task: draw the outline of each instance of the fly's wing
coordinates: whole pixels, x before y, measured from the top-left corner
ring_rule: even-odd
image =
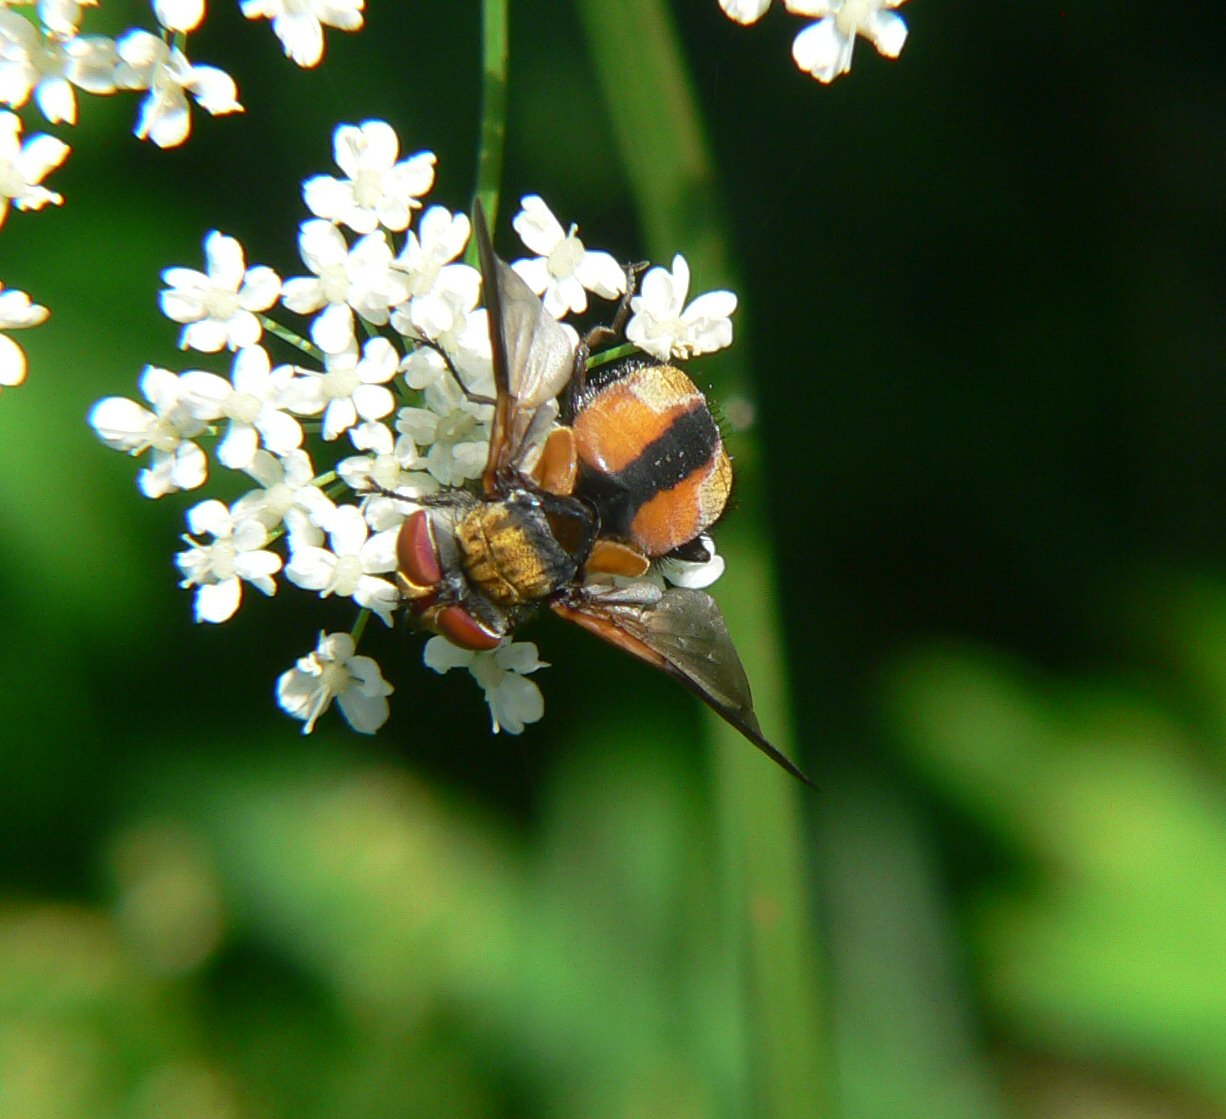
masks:
[[[488,315],[496,398],[489,452],[482,482],[487,495],[497,493],[497,479],[510,468],[519,466],[525,453],[547,432],[557,415],[556,399],[571,378],[578,339],[546,311],[541,300],[513,270],[495,254],[480,202],[474,208],[474,230],[477,242],[485,303]]]
[[[582,587],[551,606],[555,612],[613,645],[667,673],[691,691],[786,771],[812,787],[812,780],[764,737],[753,708],[749,683],[716,601],[702,591],[672,587],[664,590],[642,585],[624,588]]]

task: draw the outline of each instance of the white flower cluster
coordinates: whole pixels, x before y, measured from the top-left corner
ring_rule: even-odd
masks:
[[[906,0],[783,0],[784,8],[793,14],[817,20],[801,31],[794,40],[792,53],[797,66],[824,84],[851,70],[854,43],[857,36],[867,38],[884,57],[898,58],[907,37],[907,24],[894,10]],[[741,24],[752,24],[762,17],[770,6],[772,0],[719,0],[720,7],[728,17]]]
[[[488,323],[478,270],[460,260],[470,240],[469,218],[421,201],[434,184],[435,156],[427,151],[401,159],[399,139],[388,123],[372,121],[336,129],[333,152],[342,175],[311,177],[302,188],[312,216],[301,223],[298,241],[307,274],[283,280],[269,267],[248,267],[241,244],[216,230],[204,238],[205,270],[176,267],[163,271],[162,312],[182,326],[180,345],[203,354],[232,353],[227,377],[200,368],[177,372],[149,365],[139,381],[144,403],[112,396],[95,403],[89,421],[104,444],[146,460],[136,483],[150,499],[202,486],[208,478],[210,453],[218,466],[246,474],[255,486],[229,505],[211,498],[189,508],[186,548],[175,557],[183,587],[193,589],[196,620],[218,624],[235,615],[245,584],[271,596],[279,578],[322,597],[345,596],[361,608],[353,634],[321,633],[317,647],[278,680],[278,702],[310,731],[333,699],[356,730],[373,733],[387,718],[390,689],[372,658],[356,655],[356,638],[371,613],[390,627],[401,600],[395,580],[397,533],[418,499],[446,487],[475,486],[486,461],[493,407],[476,401],[494,395]],[[679,255],[671,268],[648,271],[625,333],[638,347],[662,359],[708,352],[731,342],[734,295],[714,292],[685,305],[690,272]],[[588,290],[609,300],[624,292],[625,274],[608,254],[589,251],[559,224],[541,198],[529,196],[513,223],[536,257],[513,264],[557,314],[586,307]],[[425,645],[425,663],[437,671],[466,667],[484,690],[495,728],[517,733],[544,713],[540,690],[526,676],[543,665],[533,644],[508,641],[492,652],[468,653],[436,638]],[[675,582],[698,587],[719,576],[723,560],[666,566],[665,575]],[[265,315],[278,307],[308,319],[309,342]],[[269,335],[297,349],[288,362],[274,364]]]
[[[213,116],[242,111],[233,78],[218,68],[188,61],[185,36],[198,28],[205,16],[205,0],[154,0],[153,7],[160,33],[134,27],[116,38],[78,34],[83,9],[97,0],[40,0],[36,22],[0,5],[0,103],[18,109],[32,99],[49,123],[77,123],[76,90],[102,95],[131,90],[145,93],[134,133],[164,148],[181,144],[190,132],[189,97]],[[244,0],[241,11],[250,19],[270,19],[287,56],[303,67],[315,67],[323,56],[323,26],[352,31],[362,27],[364,0]]]
[[[40,0],[31,18],[9,8],[28,6],[18,0],[0,0],[0,105],[19,110],[32,101],[49,123],[75,125],[77,118],[76,90],[99,95],[128,91],[145,93],[133,132],[165,149],[185,142],[191,126],[189,97],[212,116],[243,111],[233,79],[219,68],[189,62],[186,53],[186,34],[197,29],[205,17],[205,0],[152,0],[160,34],[133,27],[116,38],[78,33],[85,7],[97,6],[98,0]],[[0,108],[0,226],[11,205],[24,211],[63,203],[63,196],[41,185],[43,179],[65,160],[71,148],[58,138],[41,133],[21,140],[22,124],[16,113]],[[364,0],[243,0],[242,11],[249,19],[269,18],[286,54],[302,67],[313,67],[323,58],[323,26],[352,31],[362,27]],[[40,324],[49,313],[21,292],[11,290],[0,297],[0,331]],[[21,384],[27,370],[24,351],[0,332],[0,387]],[[250,333],[250,319],[241,328]]]

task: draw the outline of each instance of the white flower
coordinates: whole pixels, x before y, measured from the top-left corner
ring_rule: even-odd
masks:
[[[625,291],[625,271],[609,253],[587,250],[577,235],[577,226],[572,224],[567,232],[540,196],[530,195],[521,199],[521,210],[511,223],[527,248],[540,255],[534,258],[515,261],[512,266],[536,294],[542,296],[546,310],[558,319],[569,313],[581,313],[587,309],[587,290],[607,299],[615,299]]]
[[[267,529],[256,519],[236,519],[221,501],[207,500],[192,507],[187,514],[190,531],[194,535],[209,534],[215,539],[206,545],[187,534],[183,538],[190,548],[176,555],[176,563],[183,576],[180,587],[196,587],[194,610],[196,621],[219,623],[231,618],[241,603],[241,581],[247,581],[267,595],[274,595],[276,588],[272,577],[281,567],[281,557],[262,548],[268,541]]]
[[[65,159],[70,149],[62,141],[45,134],[38,134],[27,139],[23,145],[21,141],[21,123],[16,114],[0,110],[0,224],[2,224],[10,201],[20,210],[37,210],[49,203],[57,205],[63,202],[62,196],[39,185],[42,179]]]
[[[381,326],[389,321],[389,308],[405,300],[409,294],[407,278],[393,267],[392,250],[384,233],[377,231],[360,238],[351,249],[336,225],[321,219],[311,219],[302,224],[298,241],[302,258],[314,276],[287,278],[282,287],[282,304],[295,313],[308,314],[327,308],[312,322],[311,333],[316,345],[327,353],[337,353],[347,348],[354,340],[354,309],[369,322]]]
[[[477,308],[481,280],[475,270],[456,266],[448,271],[447,281],[392,311],[391,324],[406,339],[427,339],[447,353],[470,391],[484,395],[493,395],[493,378],[487,314],[484,308]],[[426,388],[452,378],[441,355],[431,347],[419,346],[409,353],[401,364],[407,382],[411,388]]]
[[[436,158],[433,152],[422,152],[398,163],[399,141],[393,128],[384,121],[368,121],[358,126],[339,125],[334,134],[334,159],[347,178],[342,180],[319,174],[303,184],[304,200],[315,216],[346,225],[360,235],[372,232],[380,225],[392,231],[403,231],[408,227],[413,209],[421,205],[419,199],[433,186]]]
[[[284,365],[272,370],[267,352],[260,346],[248,346],[237,351],[233,363],[230,382],[210,372],[190,371],[181,375],[181,384],[198,405],[197,413],[212,420],[224,417],[229,420],[228,431],[217,447],[217,460],[230,469],[245,469],[252,462],[262,440],[264,446],[277,455],[287,454],[302,444],[303,434],[300,423],[282,409],[295,378],[294,368]]]
[[[208,475],[206,454],[191,440],[208,429],[208,420],[199,415],[178,376],[164,369],[148,365],[142,375],[140,385],[142,393],[153,407],[153,412],[126,398],[108,397],[96,403],[90,413],[89,422],[101,440],[109,446],[136,456],[150,449],[154,464],[138,473],[138,486],[145,497],[156,498],[178,490],[189,490],[201,486]]]
[[[25,328],[39,325],[46,320],[49,314],[47,308],[33,303],[27,294],[14,288],[4,292],[0,283],[0,331]],[[21,346],[0,332],[0,387],[12,387],[21,383],[26,375],[26,358]]]
[[[425,394],[426,408],[402,407],[397,414],[396,428],[399,433],[410,438],[418,448],[426,448],[424,467],[443,486],[462,485],[464,481],[479,477],[485,469],[493,410],[491,406],[474,404],[465,399],[449,375],[428,387]]]
[[[291,553],[302,548],[321,548],[325,541],[325,534],[320,525],[331,522],[336,512],[337,506],[324,495],[328,505],[324,510],[308,509],[297,505],[287,510],[283,519],[289,546]]]
[[[270,530],[278,527],[293,509],[304,511],[315,525],[326,523],[336,507],[315,482],[314,468],[306,451],[298,448],[279,458],[264,450],[257,451],[250,463],[242,469],[259,484],[258,488],[247,492],[233,504],[233,514],[236,519],[255,518]]]
[[[51,34],[66,38],[75,35],[80,22],[81,14],[80,9],[85,6],[96,6],[99,0],[39,0],[38,9],[39,20]]]
[[[392,413],[396,399],[386,386],[397,374],[399,358],[391,343],[379,336],[366,341],[360,356],[356,344],[338,354],[325,354],[325,372],[305,371],[296,381],[289,398],[292,410],[304,415],[315,415],[323,411],[323,438],[330,442],[355,425],[360,417],[364,421],[379,420]]]
[[[392,615],[399,602],[399,591],[390,581],[377,577],[396,569],[396,531],[387,531],[371,536],[362,512],[354,505],[341,505],[336,508],[327,525],[330,550],[291,538],[292,557],[285,570],[286,577],[298,586],[319,592],[322,597],[337,595],[353,598],[358,604],[371,610],[389,627],[392,623]]]
[[[383,678],[376,662],[368,656],[356,656],[353,638],[347,633],[326,634],[321,631],[316,649],[306,657],[299,659],[295,667],[280,676],[277,683],[277,701],[289,715],[304,721],[303,734],[311,733],[318,719],[336,698],[343,715],[353,728],[361,733],[372,734],[387,721],[389,710],[387,699],[394,689]]]
[[[275,303],[280,293],[280,279],[272,269],[262,266],[247,270],[241,244],[235,239],[212,230],[204,240],[207,274],[180,266],[163,270],[162,279],[169,287],[160,294],[161,309],[168,318],[186,325],[180,336],[180,347],[213,353],[227,347],[233,350],[253,345],[261,339],[262,327],[254,312],[263,312]]]
[[[544,701],[538,686],[524,676],[548,664],[539,660],[537,647],[531,642],[518,643],[507,641],[494,650],[477,652],[459,648],[440,636],[435,636],[426,643],[423,652],[423,662],[441,675],[456,667],[466,668],[483,688],[490,711],[493,731],[497,733],[502,730],[514,735],[522,733],[525,725],[539,721],[544,714]]]
[[[747,25],[756,22],[769,8],[771,0],[719,0],[720,7],[728,17],[739,23]]]
[[[425,493],[437,492],[438,483],[421,469],[425,464],[413,440],[405,435],[395,438],[385,424],[372,423],[363,426],[362,448],[370,453],[343,459],[336,467],[337,474],[354,492],[365,496],[363,511],[368,523],[376,532],[397,528],[415,507],[411,500]],[[376,488],[403,496],[399,498],[370,492]]]
[[[470,273],[475,273],[479,287],[479,273],[468,265],[452,265],[466,248],[471,230],[469,219],[462,213],[452,213],[442,206],[434,205],[425,210],[418,224],[418,230],[408,232],[404,247],[396,260],[396,267],[407,275],[408,296],[421,298],[439,286],[456,288],[456,283],[450,277],[465,276],[459,283],[459,290],[467,292],[471,283]]]
[[[660,573],[665,581],[679,587],[694,589],[702,589],[711,585],[721,577],[725,569],[725,562],[722,556],[717,554],[711,537],[705,534],[699,537],[711,557],[705,561],[691,561],[669,558],[661,562]]]
[[[205,0],[153,0],[155,15],[160,25],[170,31],[184,33],[190,32],[198,27],[205,14]]]
[[[233,79],[219,68],[191,64],[183,53],[149,32],[132,29],[116,43],[121,61],[116,70],[115,78],[118,88],[147,90],[134,133],[140,139],[150,138],[159,147],[165,148],[180,145],[190,133],[189,93],[209,114],[218,115],[243,111]]]
[[[76,102],[72,87],[73,83],[90,92],[99,94],[114,92],[114,72],[117,59],[115,44],[109,39],[98,37],[77,37],[65,39],[45,36],[28,20],[12,12],[0,11],[0,102],[20,108],[33,92],[42,114],[51,122],[76,123]]]
[[[273,20],[273,30],[281,42],[286,56],[301,67],[314,67],[322,58],[324,47],[323,26],[329,26],[350,32],[362,28],[364,0],[243,0],[241,7],[243,15],[249,19],[265,18]]]
[[[689,268],[683,256],[676,254],[671,272],[660,266],[650,268],[643,280],[640,293],[631,299],[632,316],[626,328],[627,340],[663,362],[671,357],[683,359],[725,348],[731,344],[733,331],[729,316],[735,311],[738,302],[735,294],[724,290],[706,293],[685,306],[690,280]]]
[[[907,38],[906,22],[892,10],[905,0],[785,0],[786,8],[795,14],[817,18],[818,22],[801,31],[793,42],[793,56],[799,68],[811,74],[823,83],[828,83],[851,69],[854,42],[857,35],[867,38],[884,57],[897,58]]]

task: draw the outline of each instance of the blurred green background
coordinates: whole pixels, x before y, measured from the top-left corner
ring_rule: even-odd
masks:
[[[47,325],[15,335],[30,356],[29,382],[0,399],[0,1119],[770,1116],[1193,1119],[1226,1115],[1226,368],[1226,27],[1214,5],[1181,6],[1177,20],[1138,0],[905,6],[912,37],[895,65],[860,43],[853,72],[827,89],[794,70],[788,48],[801,22],[780,12],[741,30],[707,0],[672,5],[715,158],[741,278],[738,361],[756,386],[755,441],[729,439],[767,514],[782,602],[798,759],[821,787],[803,798],[809,942],[820,959],[820,1004],[801,1023],[824,1047],[822,1099],[770,1101],[753,1041],[765,1009],[736,951],[701,711],[680,689],[548,619],[526,632],[545,657],[546,719],[520,738],[494,737],[472,680],[422,669],[418,639],[369,629],[370,648],[396,687],[391,723],[372,741],[350,733],[334,713],[306,740],[272,702],[274,677],[352,612],[287,588],[218,628],[195,626],[171,561],[192,494],[147,503],[134,492],[135,465],[95,442],[84,416],[100,395],[132,395],[145,362],[192,368],[156,305],[162,267],[197,264],[206,229],[238,235],[253,260],[295,275],[301,179],[331,169],[332,126],[379,116],[441,159],[434,201],[464,208],[473,185],[480,74],[478,5],[460,0],[370,0],[365,32],[329,35],[325,65],[305,73],[284,60],[269,29],[216,2],[191,54],[236,76],[246,114],[214,120],[196,113],[190,143],[163,154],[130,137],[135,98],[84,99],[70,161],[51,178],[63,208],[10,216],[0,234],[0,279],[53,309]],[[513,256],[506,221],[521,193],[539,192],[594,245],[637,260],[645,251],[579,19],[567,4],[512,3],[509,131],[500,245]],[[109,1],[87,32],[148,22],[143,9]],[[652,81],[631,38],[620,49],[627,87]]]

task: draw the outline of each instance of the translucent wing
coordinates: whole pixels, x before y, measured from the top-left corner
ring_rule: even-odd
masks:
[[[483,484],[487,494],[497,493],[497,479],[519,464],[525,452],[539,442],[557,417],[557,397],[571,379],[578,338],[545,310],[541,300],[513,270],[495,254],[480,202],[474,208],[474,230],[478,247],[485,303],[488,313],[496,391],[496,405]]]
[[[672,676],[702,700],[787,772],[812,786],[811,779],[764,737],[753,708],[749,683],[716,601],[701,591],[679,588],[660,590],[647,584],[622,588],[582,586],[551,606],[556,613]]]

